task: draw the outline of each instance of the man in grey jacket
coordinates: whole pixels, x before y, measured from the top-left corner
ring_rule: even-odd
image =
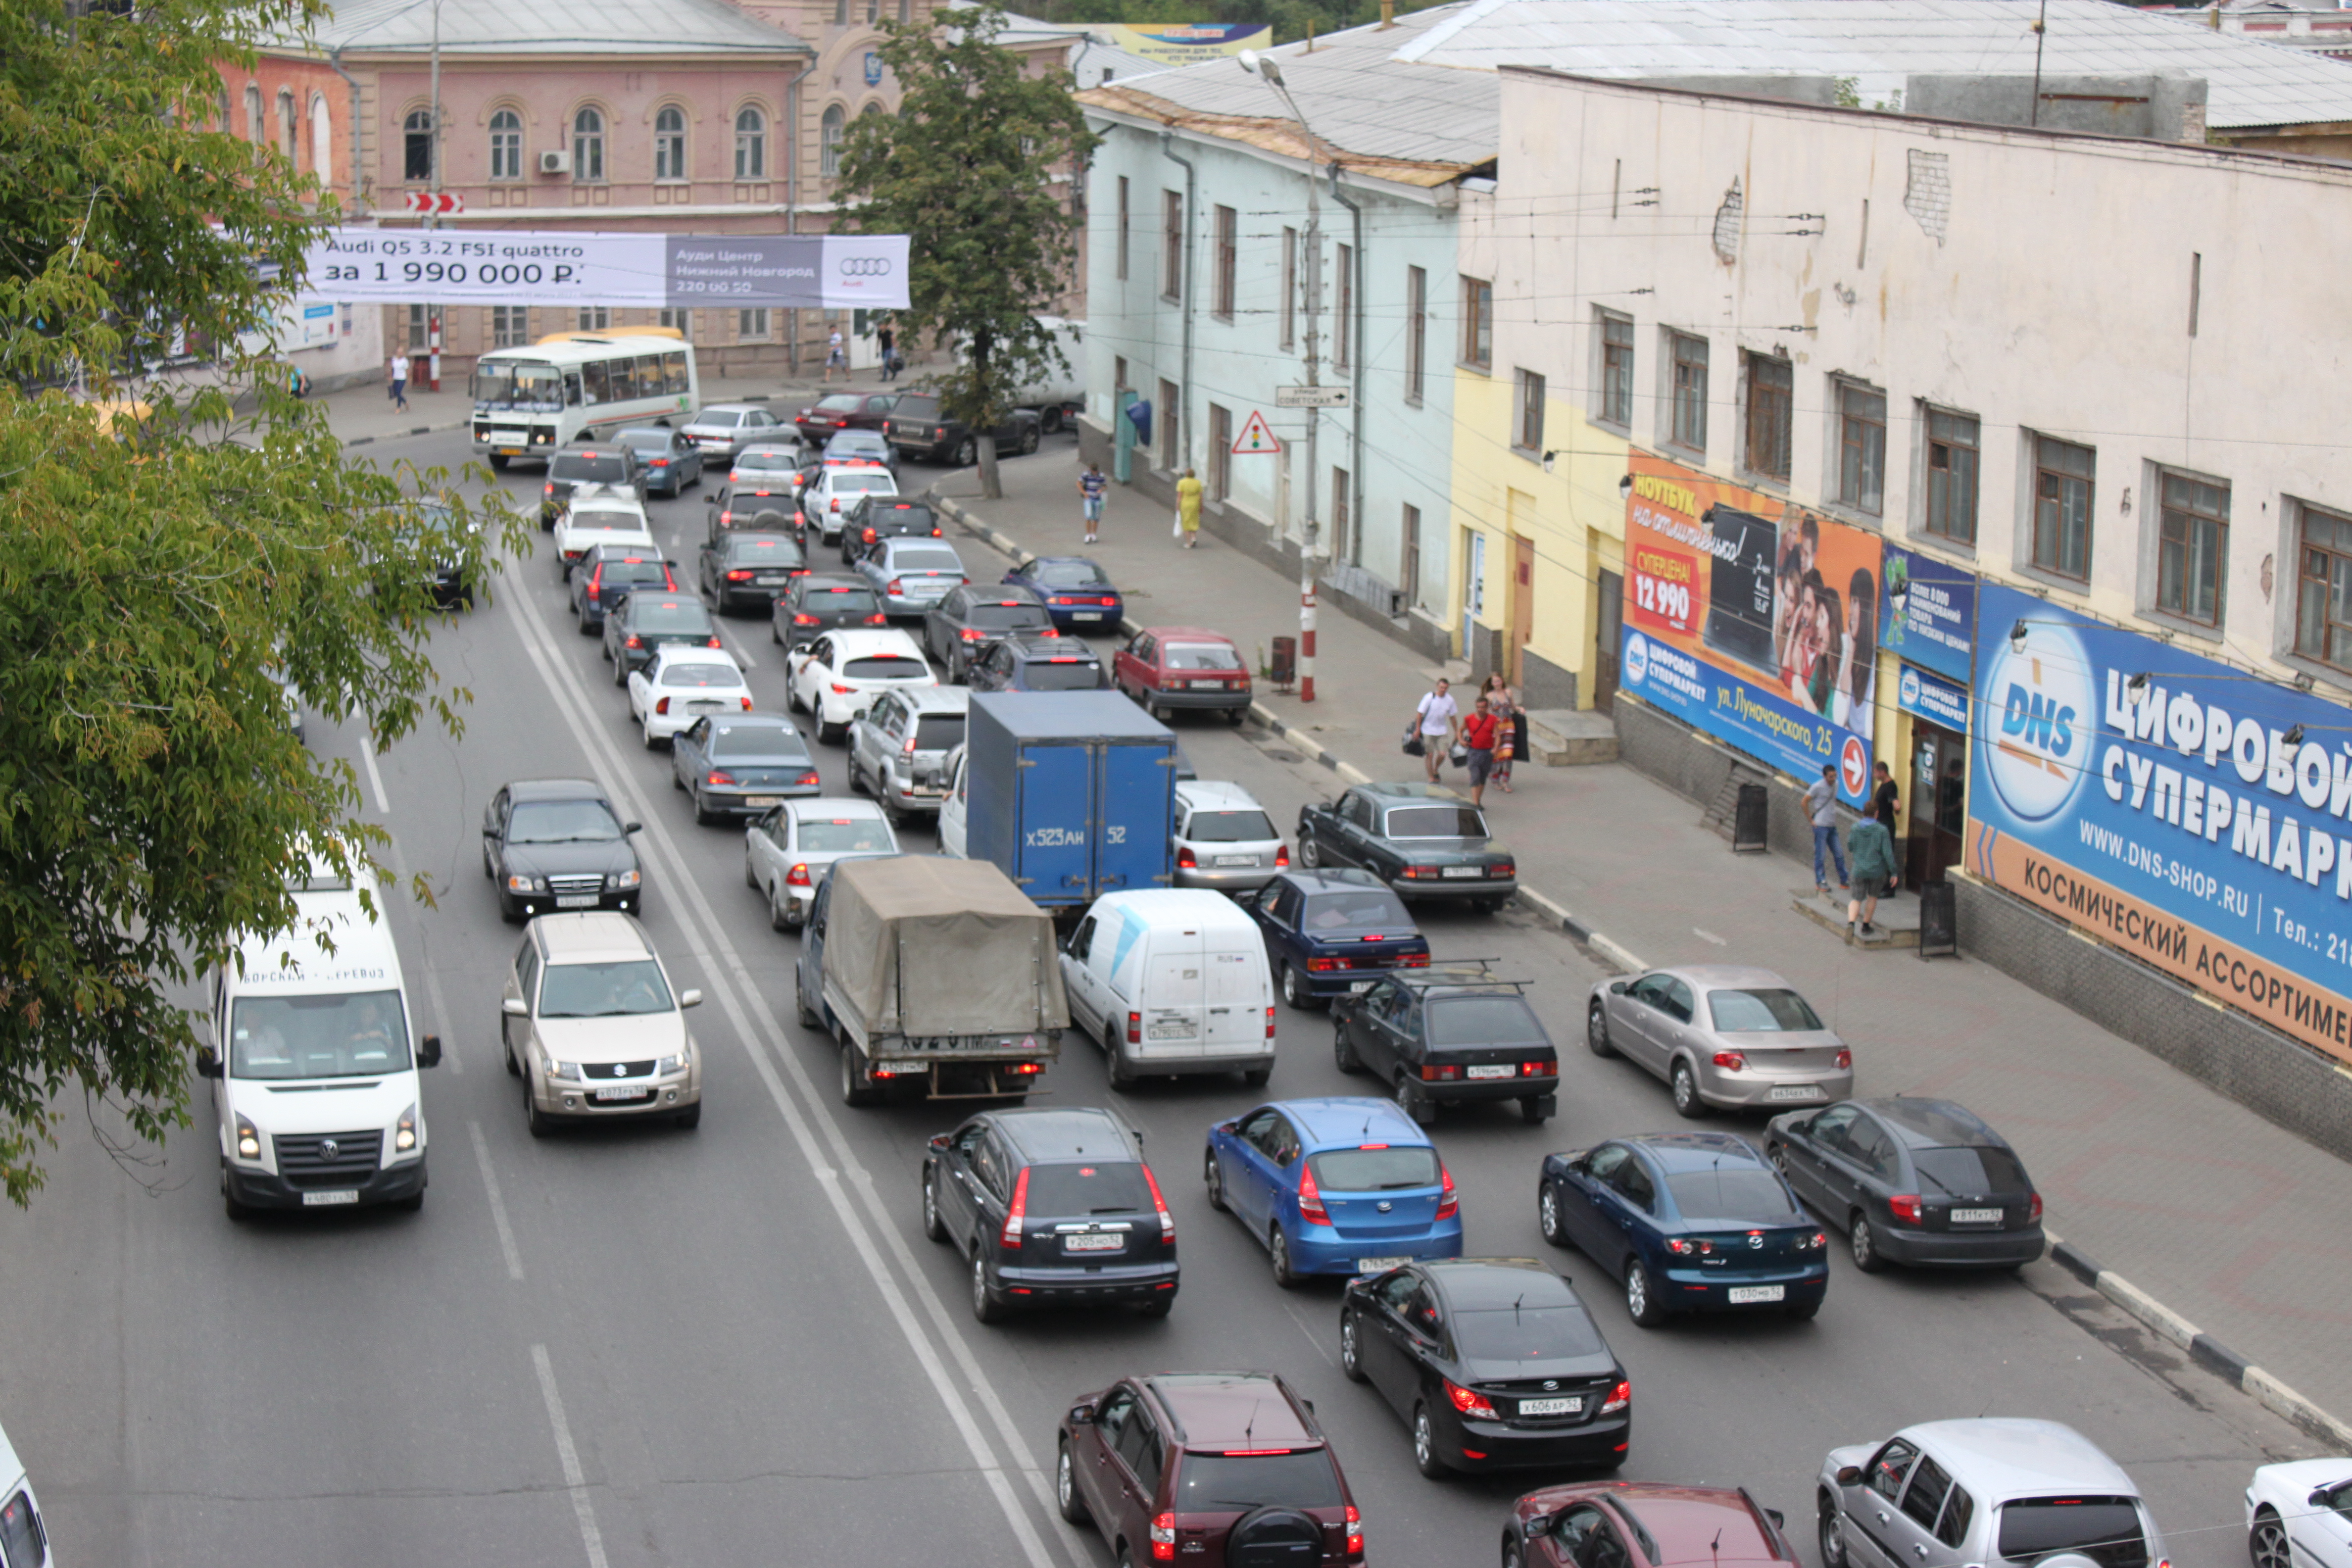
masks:
[[[1824,764],[1819,779],[1804,793],[1804,803],[1812,829],[1814,843],[1813,868],[1819,895],[1828,897],[1829,889],[1824,873],[1824,852],[1834,866],[1840,889],[1850,887],[1846,866],[1836,836],[1834,767]]]

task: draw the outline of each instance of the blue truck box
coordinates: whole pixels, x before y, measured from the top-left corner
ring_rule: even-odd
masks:
[[[1116,691],[974,693],[967,725],[967,856],[994,863],[1035,903],[1045,908],[1084,908],[1102,893],[1172,886],[1173,795],[1178,754],[1173,732]]]

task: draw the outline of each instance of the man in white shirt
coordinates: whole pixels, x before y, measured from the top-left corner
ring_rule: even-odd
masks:
[[[390,397],[397,410],[407,411],[409,406],[404,395],[412,363],[404,352],[396,351],[390,360]]]
[[[824,379],[829,384],[836,368],[843,370],[845,379],[846,370],[845,340],[840,329],[836,328],[830,333]]]
[[[1419,700],[1413,722],[1423,748],[1425,771],[1429,783],[1438,783],[1440,765],[1451,749],[1459,723],[1459,706],[1450,694],[1448,679],[1438,677],[1433,690]]]

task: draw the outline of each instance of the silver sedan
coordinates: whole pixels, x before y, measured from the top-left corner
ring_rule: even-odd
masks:
[[[1588,1045],[1596,1056],[1622,1056],[1670,1085],[1676,1110],[1687,1118],[1704,1117],[1710,1109],[1774,1110],[1850,1099],[1853,1079],[1851,1050],[1783,978],[1768,970],[1730,965],[1696,965],[1650,971],[1633,978],[1600,983],[1592,988],[1587,1016]]]

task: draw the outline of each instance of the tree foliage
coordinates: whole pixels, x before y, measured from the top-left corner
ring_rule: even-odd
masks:
[[[1062,354],[1036,317],[1068,287],[1076,261],[1077,224],[1067,201],[1099,139],[1087,126],[1066,71],[1027,77],[1020,58],[994,43],[1006,20],[1000,0],[956,11],[953,28],[887,24],[880,52],[903,90],[899,115],[864,114],[851,122],[844,138],[836,193],[865,233],[906,233],[912,237],[908,310],[899,314],[902,330],[967,346],[938,377],[944,409],[984,433],[1010,415],[1012,394],[1063,367]],[[997,495],[992,441],[981,442],[984,489]]]
[[[185,984],[205,964],[233,961],[239,934],[294,928],[287,881],[317,852],[360,874],[382,832],[362,822],[352,767],[313,755],[291,733],[282,680],[330,720],[360,721],[381,748],[431,717],[455,731],[465,692],[441,690],[427,658],[433,569],[457,557],[476,581],[486,564],[481,519],[435,474],[383,470],[345,458],[318,407],[288,395],[282,364],[237,346],[240,331],[268,321],[300,277],[308,232],[334,210],[306,177],[222,126],[220,63],[249,63],[262,28],[299,29],[316,0],[172,0],[98,10],[63,0],[14,0],[0,8],[0,1186],[20,1205],[36,1190],[68,1093],[109,1103],[149,1142],[187,1120],[189,1056],[197,1039]],[[137,370],[175,329],[214,354],[213,374],[171,386]]]

